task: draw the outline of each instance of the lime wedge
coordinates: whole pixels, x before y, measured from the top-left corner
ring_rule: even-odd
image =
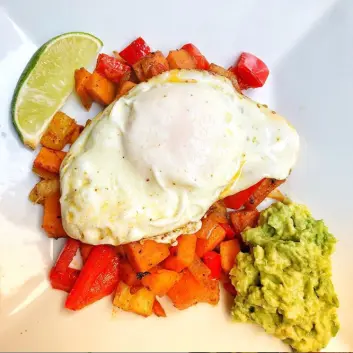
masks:
[[[30,60],[23,72],[17,84],[12,100],[11,107],[12,119],[15,127],[22,141],[31,148],[35,148],[38,144],[42,135],[46,129],[55,113],[58,111],[72,91],[74,86],[74,71],[79,68],[88,65],[95,57],[103,45],[102,41],[90,34],[81,32],[70,32],[55,37],[40,47]]]

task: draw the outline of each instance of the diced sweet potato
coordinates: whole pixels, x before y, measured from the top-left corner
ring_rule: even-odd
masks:
[[[200,301],[208,303],[212,305],[216,305],[219,301],[220,297],[219,282],[218,280],[212,279],[210,275],[211,273],[210,269],[200,260],[196,255],[193,262],[189,267],[190,272],[198,282],[202,285],[203,289],[200,295]]]
[[[87,81],[89,80],[92,74],[88,72],[85,68],[81,68],[77,70],[76,70],[74,75],[75,79],[75,89],[80,99],[82,104],[85,108],[85,109],[89,111],[92,105],[93,101],[86,88]]]
[[[259,212],[255,209],[256,210],[241,210],[233,212],[230,213],[230,217],[235,233],[238,235],[248,227],[255,227],[257,224],[259,216]]]
[[[51,173],[53,173],[58,174],[60,170],[60,166],[66,154],[66,152],[49,149],[45,147],[42,147],[35,160],[33,166],[37,169],[43,169]]]
[[[124,95],[128,93],[132,88],[136,86],[136,84],[130,81],[126,81],[121,85],[119,87],[117,95],[117,98],[119,98]]]
[[[49,125],[46,131],[42,137],[40,142],[44,146],[51,149],[56,150],[62,150],[69,141],[70,137],[74,130],[76,125],[75,120],[71,118],[62,112],[57,112],[54,116]]]
[[[211,218],[207,217],[202,219],[202,225],[199,231],[195,233],[196,237],[200,239],[208,239],[210,236],[212,231],[218,226],[218,222],[215,221]]]
[[[137,278],[137,274],[128,261],[124,260],[120,261],[119,273],[121,280],[125,283],[130,286],[134,286],[140,284],[140,282]]]
[[[124,246],[125,251],[130,263],[137,272],[143,272],[147,271],[164,260],[169,256],[169,249],[167,244],[158,243],[152,240],[147,240],[142,243],[138,242],[129,243]]]
[[[225,241],[220,244],[221,265],[223,270],[225,273],[229,273],[230,271],[233,267],[234,266],[236,257],[240,251],[240,244],[238,239],[234,239],[226,241]]]
[[[76,124],[75,128],[72,133],[70,137],[69,143],[72,144],[75,142],[83,130],[85,128],[81,125]]]
[[[170,69],[195,69],[196,67],[196,62],[193,56],[190,55],[186,50],[182,49],[178,50],[174,50],[170,51],[167,57],[168,64]]]
[[[142,284],[147,288],[157,295],[161,297],[167,294],[167,293],[182,276],[178,273],[173,271],[161,269],[156,272],[148,275],[142,278]]]
[[[137,77],[141,82],[145,81],[164,72],[169,70],[168,62],[164,56],[161,51],[156,51],[158,52],[151,53],[147,55],[134,64],[133,67]]]
[[[147,317],[153,314],[153,306],[155,299],[155,294],[150,291],[146,288],[141,288],[141,289],[136,292],[136,293],[132,295],[130,302],[130,311],[131,311],[139,315]]]
[[[60,184],[58,179],[50,179],[48,180],[42,180],[36,184],[34,188],[31,191],[29,195],[29,199],[34,203],[44,204],[45,199],[51,195],[55,193],[60,192]]]
[[[153,312],[156,316],[161,317],[165,317],[167,316],[164,309],[160,303],[156,298],[153,305]]]
[[[83,262],[84,263],[85,263],[93,247],[92,245],[83,243],[80,243],[80,251]]]
[[[47,180],[53,179],[57,179],[58,178],[58,174],[57,173],[53,173],[49,172],[46,170],[42,168],[40,168],[33,166],[32,169],[33,172],[41,178]]]
[[[213,63],[209,65],[209,71],[210,71],[221,76],[223,76],[229,79],[232,83],[235,89],[240,93],[241,93],[237,78],[236,78],[235,74],[228,70],[227,70],[224,68]]]
[[[44,211],[42,227],[50,238],[58,238],[67,236],[62,224],[60,202],[59,203],[60,196],[59,192],[58,192],[51,195],[45,199],[44,204]]]
[[[284,180],[278,180],[270,178],[271,179],[267,178],[262,180],[262,181],[255,191],[249,198],[248,201],[244,204],[244,208],[254,210],[269,194],[283,183],[286,181]]]
[[[86,83],[86,88],[91,98],[98,103],[104,106],[108,105],[114,101],[116,94],[116,85],[112,82],[107,79],[96,72],[93,73]]]
[[[182,235],[178,237],[178,244],[175,248],[175,255],[171,255],[165,260],[164,265],[165,268],[173,271],[180,272],[191,264],[193,260],[195,255],[196,245],[197,238],[195,234],[189,235]]]
[[[203,295],[203,289],[202,285],[198,282],[187,268],[183,273],[181,278],[168,292],[168,296],[171,300],[176,308],[180,310],[187,309],[187,308],[196,304],[201,301],[200,299]]]
[[[117,287],[115,296],[113,301],[113,305],[125,311],[130,311],[130,303],[132,298],[132,294],[130,292],[130,287],[126,284],[124,282],[120,281]]]
[[[198,256],[195,256],[195,257],[192,263],[189,267],[189,270],[196,279],[201,283],[206,283],[205,281],[210,277],[211,271],[202,261]]]
[[[196,249],[196,253],[199,257],[203,257],[203,255],[207,252],[211,251],[217,247],[224,239],[226,235],[226,231],[219,225],[217,225],[211,232],[208,238],[206,239],[200,238],[197,240]]]

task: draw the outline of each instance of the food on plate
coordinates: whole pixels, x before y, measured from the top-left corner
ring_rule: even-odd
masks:
[[[181,49],[185,50],[186,51],[191,55],[193,56],[196,62],[196,68],[202,70],[208,70],[209,68],[209,64],[207,60],[204,55],[202,55],[198,48],[194,45],[190,43],[183,45]]]
[[[75,120],[71,118],[64,113],[59,111],[54,116],[49,125],[47,129],[43,135],[40,142],[42,146],[55,150],[62,150],[70,140],[72,134],[76,128],[76,124]]]
[[[87,81],[85,86],[88,93],[93,100],[94,101],[102,105],[102,106],[106,106],[113,102],[115,98],[116,94],[116,85],[100,74],[98,72],[94,71]]]
[[[51,173],[59,174],[61,164],[66,155],[66,152],[53,150],[45,147],[42,147],[35,160],[34,159],[33,167],[40,170],[40,169],[45,170]]]
[[[255,88],[262,87],[265,83],[269,75],[269,70],[265,63],[260,59],[252,54],[243,52],[240,56],[236,65],[229,69],[236,75],[241,90],[251,88]]]
[[[267,331],[283,339],[297,350],[322,348],[338,329],[335,309],[338,304],[330,278],[330,255],[333,250],[334,239],[322,223],[313,219],[304,207],[288,203],[288,199],[277,189],[288,178],[298,156],[299,138],[294,128],[277,113],[245,96],[242,90],[263,86],[270,72],[262,60],[249,53],[242,53],[236,64],[228,70],[207,60],[194,44],[189,43],[170,51],[166,57],[161,51],[152,51],[143,38],[139,37],[115,55],[99,54],[94,71],[90,72],[80,65],[69,65],[77,96],[87,111],[96,102],[106,109],[81,125],[58,109],[64,96],[56,100],[50,116],[45,104],[40,123],[24,141],[35,146],[40,139],[42,146],[33,164],[33,172],[41,178],[29,195],[30,201],[44,205],[43,228],[50,238],[67,238],[65,246],[49,275],[52,287],[67,292],[65,307],[73,311],[80,310],[100,299],[113,294],[113,307],[146,317],[153,315],[163,318],[167,315],[159,299],[169,300],[181,311],[199,303],[215,305],[220,301],[220,283],[235,300],[232,314],[237,320],[262,324]],[[256,208],[267,198],[283,201],[260,213]],[[70,265],[77,253],[82,257],[82,269],[73,269]],[[56,84],[49,75],[50,87]],[[315,333],[313,323],[321,330]],[[292,294],[282,282],[291,287]]]
[[[55,193],[59,193],[60,191],[60,185],[58,177],[57,179],[44,179],[37,183],[33,189],[31,191],[29,195],[29,199],[34,203],[44,204],[45,199]]]
[[[156,76],[148,81],[136,86],[107,109],[84,130],[71,148],[61,168],[61,201],[63,225],[69,236],[91,244],[107,244],[118,245],[161,235],[166,243],[181,234],[194,233],[200,228],[200,220],[215,201],[254,185],[265,176],[282,180],[287,178],[296,160],[299,146],[298,134],[284,119],[267,108],[256,103],[235,91],[230,81],[223,77],[205,71],[183,70],[171,70]],[[214,249],[225,237],[225,230],[218,225],[211,238],[198,241],[197,252],[199,256]],[[267,178],[265,191],[269,190],[267,184],[278,185]],[[255,201],[265,196],[261,190]]]
[[[174,50],[170,51],[167,57],[167,59],[170,69],[195,69],[196,67],[196,61],[194,57],[187,51],[183,49],[178,49],[180,50]]]
[[[161,51],[156,51],[158,52],[151,53],[145,56],[135,63],[133,66],[134,71],[137,77],[140,82],[146,81],[153,77],[158,75],[164,72],[169,70],[169,67],[167,59],[164,56]]]
[[[92,74],[85,69],[85,68],[81,67],[80,69],[75,70],[75,75],[74,73],[75,81],[75,90],[77,94],[80,99],[83,106],[88,112],[92,106],[93,100],[88,91],[86,87],[87,82],[90,78]]]
[[[57,238],[66,237],[67,235],[63,227],[62,222],[60,202],[60,195],[59,191],[51,194],[45,197],[44,202],[44,209],[42,227],[50,238]]]
[[[238,321],[258,323],[269,333],[273,334],[288,344],[297,351],[309,352],[318,351],[326,346],[331,337],[335,336],[339,329],[339,324],[337,315],[338,299],[334,290],[331,278],[331,261],[330,257],[334,250],[335,239],[322,221],[315,220],[305,206],[292,203],[288,204],[276,203],[261,213],[258,227],[249,229],[242,233],[243,240],[251,247],[250,253],[239,252],[236,264],[230,273],[233,284],[237,292],[232,311],[233,318]]]
[[[55,37],[40,47],[30,60],[23,72],[17,84],[11,105],[11,112],[14,125],[22,141],[27,145],[32,148],[36,147],[54,115],[58,111],[72,91],[74,86],[73,76],[75,69],[88,65],[93,59],[101,48],[103,44],[99,39],[90,34],[81,32],[71,32]]]

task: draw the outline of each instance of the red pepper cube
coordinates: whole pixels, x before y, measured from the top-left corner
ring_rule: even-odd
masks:
[[[127,71],[131,71],[131,67],[128,65],[123,63],[116,58],[105,54],[99,54],[97,61],[96,67],[95,71],[109,80],[115,83],[119,83],[121,78]]]
[[[131,43],[124,49],[120,52],[120,56],[128,63],[131,65],[135,64],[135,63],[148,54],[152,52],[150,48],[141,36]]]
[[[205,253],[203,257],[203,260],[207,267],[210,269],[211,273],[211,277],[215,279],[220,279],[221,273],[221,258],[220,254],[219,254],[214,251],[210,251],[206,253]]]
[[[93,247],[75,283],[66,300],[65,307],[71,310],[79,310],[86,306],[91,304],[104,297],[111,294],[115,290],[119,280],[119,258],[114,248],[107,245],[99,245]]]
[[[260,59],[254,55],[249,53],[243,52],[240,56],[238,61],[236,65],[230,69],[237,77],[241,89],[254,88],[262,87],[265,83],[269,75],[269,70],[266,64]]]

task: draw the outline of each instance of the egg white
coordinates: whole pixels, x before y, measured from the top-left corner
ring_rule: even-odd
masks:
[[[211,205],[219,199],[249,187],[264,177],[283,179],[287,177],[296,160],[299,147],[299,138],[295,130],[281,117],[267,108],[236,92],[228,79],[205,71],[187,70],[171,70],[140,84],[109,107],[85,129],[71,148],[61,167],[61,204],[63,225],[69,236],[91,244],[121,244],[157,236],[159,241],[169,242],[182,233],[193,233],[199,229],[201,219]]]

